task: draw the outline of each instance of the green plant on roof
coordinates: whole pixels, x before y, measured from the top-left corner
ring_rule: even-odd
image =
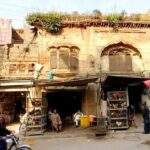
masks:
[[[107,20],[112,23],[112,26],[116,32],[118,29],[119,23],[121,16],[120,14],[114,13],[115,14],[111,14],[107,16]]]
[[[39,27],[44,29],[48,32],[53,34],[60,33],[61,31],[61,17],[60,13],[54,12],[50,12],[48,13],[34,13],[27,15],[26,20],[29,25],[31,25]]]
[[[115,14],[111,14],[107,16],[107,20],[110,22],[115,24],[119,22],[120,18],[120,14],[114,13]]]

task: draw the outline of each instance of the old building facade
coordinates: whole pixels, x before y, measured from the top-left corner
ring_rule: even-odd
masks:
[[[1,46],[1,72],[0,74],[1,78],[0,89],[2,97],[15,97],[19,95],[25,99],[26,111],[30,111],[34,100],[46,98],[47,100],[47,108],[58,109],[61,115],[65,117],[72,114],[79,109],[83,111],[83,113],[88,115],[92,114],[95,115],[100,114],[100,99],[105,97],[101,96],[104,89],[104,96],[108,90],[120,90],[125,87],[124,90],[133,91],[140,90],[139,86],[139,82],[143,81],[142,77],[149,77],[150,63],[149,46],[150,48],[150,25],[142,23],[130,23],[132,24],[125,23],[120,25],[116,32],[110,24],[107,22],[97,24],[92,23],[83,27],[83,25],[77,26],[75,24],[66,24],[61,33],[62,34],[54,35],[50,34],[43,30],[39,29],[37,31],[37,36],[35,39],[33,33],[28,27],[23,30],[16,30],[15,32],[16,36],[13,37],[13,42],[11,45]],[[135,96],[137,92],[133,92],[129,98]],[[116,80],[115,85],[112,81]],[[116,76],[120,78],[115,79]],[[107,82],[105,85],[105,79]]]

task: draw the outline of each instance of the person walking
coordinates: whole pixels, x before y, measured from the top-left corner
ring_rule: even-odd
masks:
[[[143,111],[144,127],[144,132],[145,134],[149,134],[150,132],[150,115],[149,117],[150,113],[149,109],[146,103],[145,101]]]

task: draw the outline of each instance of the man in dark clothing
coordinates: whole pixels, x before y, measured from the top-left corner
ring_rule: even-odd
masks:
[[[133,105],[129,105],[127,109],[128,109],[128,118],[129,126],[133,126],[132,125],[137,128],[138,127],[135,121],[135,107]]]
[[[146,101],[144,104],[143,114],[144,124],[144,133],[146,134],[150,133],[150,115],[149,117],[150,113],[148,106],[146,105]]]
[[[7,145],[5,137],[6,135],[11,134],[11,130],[10,132],[6,127],[5,119],[4,118],[0,116],[0,150],[7,150]]]

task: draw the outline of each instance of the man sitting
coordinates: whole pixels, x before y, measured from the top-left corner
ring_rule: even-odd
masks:
[[[80,117],[84,115],[83,114],[79,109],[74,115],[73,117],[74,123],[75,121],[76,128],[79,127],[80,121]]]
[[[62,123],[59,113],[58,115],[56,108],[53,113],[51,115],[51,119],[53,128],[58,132],[62,130]]]

